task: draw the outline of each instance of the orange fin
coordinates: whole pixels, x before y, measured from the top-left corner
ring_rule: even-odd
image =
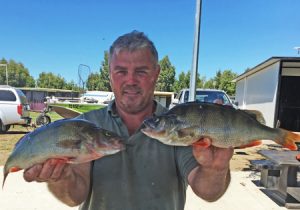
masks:
[[[295,142],[299,142],[300,144],[300,135],[296,133],[293,133],[293,132],[282,129],[285,134],[285,138],[282,140],[275,140],[277,144],[278,143],[282,145],[282,146],[291,150],[297,150],[298,148],[296,144],[295,143]]]
[[[4,176],[3,180],[2,189],[3,189],[5,181],[7,177],[10,172],[16,172],[22,170],[21,168],[17,167],[14,167],[10,168],[7,172],[4,168],[5,173],[4,171]]]
[[[9,169],[9,172],[16,172],[22,170],[21,168],[17,167],[13,167]]]
[[[192,144],[194,146],[200,146],[204,148],[208,148],[211,144],[211,143],[206,141],[200,140],[197,141]]]
[[[235,148],[239,149],[243,149],[249,147],[258,146],[262,144],[262,141],[260,140],[255,140],[249,143],[250,144],[242,145]]]

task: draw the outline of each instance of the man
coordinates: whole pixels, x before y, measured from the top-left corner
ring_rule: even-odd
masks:
[[[115,95],[115,100],[106,108],[86,113],[79,117],[89,120],[102,127],[115,132],[122,136],[127,146],[125,150],[113,155],[104,157],[89,163],[74,165],[65,164],[63,161],[52,159],[43,164],[39,164],[25,171],[24,176],[25,180],[32,181],[47,182],[50,191],[59,199],[68,205],[73,206],[81,204],[81,209],[86,210],[139,210],[143,209],[180,210],[184,210],[186,188],[188,183],[198,196],[208,201],[214,201],[221,197],[226,190],[230,181],[229,162],[233,153],[233,149],[222,149],[211,146],[204,148],[200,146],[188,147],[180,147],[168,146],[146,136],[140,131],[144,118],[163,113],[166,109],[153,100],[155,85],[160,72],[160,67],[158,63],[158,55],[154,44],[141,32],[134,31],[120,37],[112,44],[109,54],[109,71],[111,87]],[[202,139],[209,144],[210,139]]]

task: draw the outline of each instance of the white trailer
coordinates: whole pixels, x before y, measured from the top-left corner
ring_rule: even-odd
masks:
[[[234,81],[236,84],[236,94],[235,99],[240,109],[249,109],[258,110],[262,112],[268,126],[275,127],[278,125],[282,128],[294,131],[300,131],[300,57],[271,57],[271,58],[238,76]]]

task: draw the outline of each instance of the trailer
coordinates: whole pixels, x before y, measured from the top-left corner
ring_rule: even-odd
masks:
[[[235,101],[240,109],[252,109],[261,111],[266,121],[266,125],[272,127],[279,127],[293,131],[300,132],[300,57],[272,57],[253,68],[248,70],[232,81],[236,83],[236,92]]]

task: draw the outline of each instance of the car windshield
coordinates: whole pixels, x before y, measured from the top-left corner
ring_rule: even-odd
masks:
[[[212,103],[216,100],[218,99],[223,101],[223,104],[230,104],[230,100],[229,99],[224,92],[220,91],[212,91],[198,90],[197,89],[195,98],[197,102],[207,102]],[[189,92],[185,93],[184,102],[187,102],[189,97]]]

